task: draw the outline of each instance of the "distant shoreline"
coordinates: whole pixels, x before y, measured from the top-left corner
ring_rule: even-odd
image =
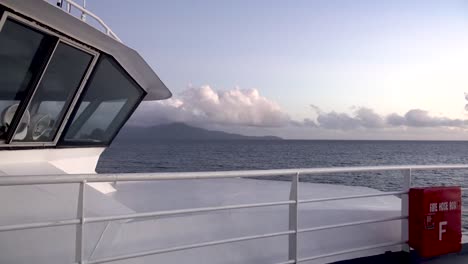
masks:
[[[221,131],[208,130],[203,128],[191,126],[184,123],[171,123],[149,127],[131,127],[133,126],[124,127],[115,140],[118,141],[145,142],[167,140],[203,140],[207,141],[218,140],[222,141],[227,140],[285,140],[275,136],[248,136],[239,134],[229,133]]]
[[[449,140],[411,139],[291,139],[268,135],[266,136],[251,136],[221,131],[210,130],[185,124],[186,123],[171,123],[148,127],[129,126],[124,127],[115,140],[118,142],[145,142],[145,143],[153,141],[157,142],[164,141],[287,141],[330,142],[468,142],[468,140]]]
[[[254,141],[264,142],[268,141],[277,142],[364,142],[370,142],[368,143],[377,142],[381,142],[396,143],[400,142],[405,143],[439,143],[448,143],[453,142],[468,143],[468,140],[377,140],[369,139],[371,140],[351,139],[287,139],[283,138],[275,139],[257,138],[243,139],[186,139],[164,138],[160,138],[158,139],[153,139],[150,141],[157,142],[237,142],[235,141],[242,142],[249,141],[256,142]],[[130,138],[125,140],[117,140],[115,144],[128,143],[140,143],[145,144],[148,142],[131,142]]]

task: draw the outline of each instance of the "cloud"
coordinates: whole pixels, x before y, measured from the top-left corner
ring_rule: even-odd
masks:
[[[298,123],[300,126],[304,125],[302,126],[313,127],[318,127],[317,123],[311,119],[307,118],[306,118],[302,121],[304,122],[293,122],[297,125]]]
[[[445,117],[434,117],[430,116],[428,112],[423,110],[418,109],[414,109],[409,111],[405,114],[405,121],[406,119],[405,126],[424,127],[462,127],[466,126],[466,122],[460,119],[452,119]]]
[[[317,122],[319,126],[319,127],[327,129],[347,130],[359,128],[360,124],[358,119],[354,117],[352,117],[345,113],[339,113],[332,111],[334,112],[326,113],[321,113],[317,118]]]
[[[362,108],[358,108],[355,112],[356,113],[356,117],[360,122],[361,125],[368,128],[381,128],[385,126],[385,122],[383,118],[373,111],[372,109],[368,108],[360,107]]]
[[[430,127],[434,128],[441,127],[449,127],[464,128],[468,127],[468,120],[454,119],[446,117],[441,117],[431,116],[429,112],[421,109],[411,109],[406,114],[402,115],[394,113],[385,116],[377,114],[373,109],[362,107],[355,108],[352,114],[342,113],[338,113],[334,111],[328,112],[324,112],[315,106],[312,107],[317,114],[316,122],[314,122],[315,127],[327,129],[338,130],[372,129],[378,129],[398,127],[413,127],[417,128]],[[313,120],[304,120],[304,122],[313,122]]]
[[[467,127],[467,121],[459,119],[453,119],[445,117],[436,117],[430,116],[429,112],[424,110],[418,109],[412,109],[403,116],[396,114],[392,114],[387,117],[387,123],[393,126],[421,127]]]
[[[130,125],[148,126],[162,123],[177,122],[182,122],[200,126],[219,126],[265,128],[275,128],[300,127],[328,131],[332,130],[348,132],[353,130],[362,132],[366,130],[372,131],[402,128],[468,128],[468,120],[456,119],[431,115],[428,111],[420,109],[411,109],[402,115],[395,113],[384,115],[376,113],[373,109],[364,107],[352,107],[350,113],[339,112],[335,111],[326,112],[314,105],[310,105],[312,112],[311,116],[300,121],[291,119],[289,115],[275,102],[263,96],[255,89],[245,89],[235,88],[230,90],[218,91],[206,85],[199,87],[191,87],[179,94],[168,100],[145,102],[140,106],[129,121]]]
[[[386,122],[391,126],[401,126],[405,125],[406,121],[405,117],[399,115],[395,113],[392,113],[386,117]]]
[[[274,127],[285,126],[291,122],[289,115],[284,112],[278,104],[260,95],[258,90],[254,89],[242,89],[236,88],[224,91],[217,91],[206,85],[198,88],[189,88],[180,94],[168,100],[142,103],[130,121],[134,125],[149,125],[168,122],[181,122],[192,123],[202,125],[207,124],[248,126],[263,127]]]
[[[309,119],[304,119],[303,124],[309,126],[320,128],[338,130],[350,130],[362,128],[382,128],[386,126],[384,118],[379,115],[369,108],[361,107],[353,107],[354,110],[352,114],[343,113],[339,113],[335,111],[327,112],[322,111],[320,108],[314,105],[310,105],[311,109],[315,113],[316,117],[316,121]]]

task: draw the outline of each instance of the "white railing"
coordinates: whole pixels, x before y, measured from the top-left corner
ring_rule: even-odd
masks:
[[[87,9],[86,8],[86,0],[83,0],[83,5],[81,5],[77,3],[72,0],[57,0],[56,3],[61,8],[64,2],[66,3],[66,12],[72,14],[72,7],[77,9],[77,10],[81,12],[81,14],[80,19],[85,22],[87,16],[92,17],[102,28],[104,33],[116,40],[120,42],[122,42],[121,40],[104,21],[98,16],[92,12]],[[46,2],[50,2],[50,0],[45,0]]]
[[[75,219],[60,219],[44,222],[0,226],[0,232],[7,231],[30,229],[70,225],[76,225],[80,228],[76,238],[76,255],[78,263],[96,264],[110,262],[191,249],[265,238],[283,236],[289,236],[289,260],[277,264],[297,263],[356,252],[401,245],[406,252],[410,249],[407,245],[408,235],[408,192],[412,182],[412,172],[424,170],[449,170],[468,169],[468,165],[438,165],[416,166],[386,166],[364,167],[346,167],[272,170],[204,172],[144,173],[69,175],[17,176],[0,176],[0,186],[76,183],[80,185],[78,215]],[[248,208],[254,208],[276,206],[289,205],[289,229],[265,234],[239,237],[161,249],[97,259],[85,259],[84,252],[85,245],[84,232],[86,224],[127,219],[149,218],[153,217],[181,215]],[[273,176],[287,176],[292,177],[290,192],[290,196],[288,200],[263,203],[255,203],[224,206],[195,208],[174,210],[93,217],[85,217],[86,196],[85,187],[86,183],[97,182],[155,181],[170,180],[185,180],[194,179],[198,180],[245,177],[270,177]],[[362,225],[393,221],[402,220],[401,241],[378,244],[319,255],[302,258],[298,258],[297,250],[298,234],[336,228]],[[401,197],[402,209],[400,216],[351,222],[300,229],[298,227],[298,213],[300,204],[313,203],[328,201],[354,199],[395,195]],[[337,197],[302,200],[298,198],[298,186],[300,177],[306,175],[310,176],[328,174],[366,172],[381,172],[383,171],[400,171],[404,180],[402,190],[394,192],[370,193]]]

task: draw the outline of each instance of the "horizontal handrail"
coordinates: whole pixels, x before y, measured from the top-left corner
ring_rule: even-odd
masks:
[[[159,211],[143,213],[98,217],[92,217],[84,218],[84,223],[90,223],[121,220],[130,219],[137,219],[162,216],[171,216],[184,214],[188,214],[208,212],[249,208],[253,208],[275,206],[292,204],[296,201],[282,201],[280,202],[249,204],[215,207],[209,207],[190,209],[177,210]],[[4,231],[21,230],[26,229],[41,228],[57,226],[72,225],[81,223],[81,219],[70,219],[66,220],[60,220],[44,222],[10,225],[0,226],[0,232]],[[390,221],[407,219],[407,216],[399,216],[397,217],[393,217],[344,223],[334,225],[330,225],[311,228],[301,229],[297,232],[300,233],[309,232],[328,229],[366,224]]]
[[[292,234],[296,231],[286,231],[259,235],[247,236],[229,239],[212,241],[208,242],[199,243],[183,246],[179,246],[165,249],[148,251],[137,253],[105,258],[87,261],[87,264],[93,264],[104,263],[122,260],[139,257],[141,257],[159,254],[185,250],[203,247],[218,245],[251,240],[281,236]]]
[[[298,233],[302,233],[311,232],[330,229],[345,227],[356,226],[360,225],[376,223],[393,221],[400,220],[408,219],[408,216],[399,216],[397,217],[391,217],[379,219],[366,220],[360,221],[350,222],[331,225],[322,226],[310,228],[307,228],[298,230]]]
[[[67,220],[60,220],[43,222],[31,223],[22,224],[8,225],[0,226],[0,232],[9,231],[20,230],[31,229],[42,228],[60,226],[71,225],[75,225],[80,223],[80,219],[69,219]]]
[[[323,198],[315,199],[311,199],[299,200],[298,203],[312,203],[328,201],[342,200],[353,199],[365,198],[376,197],[386,196],[401,195],[408,194],[408,192],[404,191],[400,191],[398,192],[391,192],[375,193],[371,194],[355,195],[348,196],[332,197]]]
[[[224,206],[214,207],[205,207],[189,209],[173,210],[152,212],[121,215],[110,216],[96,217],[89,217],[84,220],[87,223],[100,222],[118,220],[140,218],[154,217],[163,216],[171,216],[184,214],[188,214],[208,212],[237,209],[251,208],[266,207],[293,204],[297,203],[293,200],[289,200],[287,201],[272,202],[266,203],[261,203],[245,204]]]
[[[274,264],[294,264],[295,262],[295,260],[290,260],[288,261],[276,263]]]
[[[88,15],[93,18],[104,28],[106,32],[105,33],[110,36],[114,38],[116,40],[120,42],[122,42],[120,39],[104,21],[99,17],[92,12],[84,8],[72,0],[63,0],[65,1],[69,4],[76,8],[87,15]]]
[[[176,172],[154,173],[132,173],[110,174],[77,174],[55,175],[13,176],[0,176],[0,186],[11,185],[51,184],[74,183],[79,183],[84,181],[91,182],[116,182],[145,181],[170,180],[210,179],[249,177],[293,176],[300,172],[300,177],[307,175],[365,172],[394,171],[414,170],[412,171],[422,170],[459,169],[468,169],[468,165],[458,164],[452,165],[415,165],[393,166],[345,167],[321,168],[285,169],[261,170],[227,171],[191,172]]]
[[[102,26],[105,31],[104,33],[107,35],[120,42],[122,42],[121,40],[103,20],[98,16],[92,12],[77,3],[72,0],[62,0],[65,1],[69,6],[67,11],[70,12],[70,7],[72,6],[82,12],[82,14],[86,14],[94,19]],[[84,16],[82,16],[81,20],[84,21]],[[48,0],[44,1],[48,2]]]

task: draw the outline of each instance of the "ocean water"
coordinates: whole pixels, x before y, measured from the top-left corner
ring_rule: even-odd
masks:
[[[414,141],[309,141],[286,140],[282,141],[182,141],[160,142],[153,144],[115,144],[105,151],[98,164],[98,172],[102,173],[111,172],[169,172],[235,170],[296,168],[359,166],[392,165],[407,165],[468,164],[468,142]],[[401,190],[403,178],[401,172],[394,171],[390,172],[354,173],[346,173],[331,175],[301,176],[301,181],[321,183],[332,183],[356,186],[364,186],[386,191],[396,191]],[[433,170],[413,172],[413,186],[448,186],[455,185],[468,187],[468,170]],[[464,205],[468,208],[468,191],[463,197]],[[276,177],[272,180],[287,180],[290,178]],[[463,226],[468,229],[468,221]],[[467,213],[464,219],[468,219]]]

